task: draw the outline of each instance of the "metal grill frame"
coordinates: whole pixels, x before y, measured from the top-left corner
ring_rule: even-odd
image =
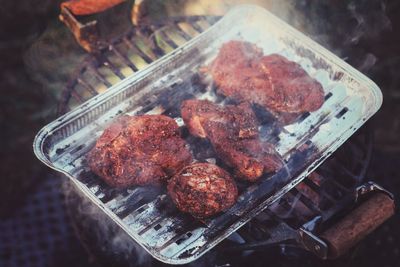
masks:
[[[322,188],[307,177],[298,186],[305,185],[322,198],[331,199],[331,207],[323,210],[324,218],[320,223],[321,228],[330,220],[343,210],[348,209],[353,202],[351,198],[354,196],[354,189],[364,181],[366,172],[369,165],[372,153],[373,136],[370,128],[367,124],[354,136],[348,141],[314,172],[324,175],[325,183],[333,183],[333,191],[342,192],[347,201],[339,203],[336,199],[325,192],[321,192]],[[306,249],[300,244],[287,239],[282,229],[293,232],[299,232],[300,228],[293,225],[289,218],[283,218],[269,207],[237,231],[234,235],[239,235],[242,240],[226,239],[216,247],[217,253],[228,260],[227,265],[235,262],[235,258],[252,257],[250,253],[241,253],[245,251],[257,251],[278,248],[283,245],[287,249]],[[133,251],[118,247],[117,250],[107,237],[122,234],[120,230],[109,230],[116,228],[114,222],[105,216],[100,224],[97,217],[89,219],[87,213],[81,211],[81,205],[89,210],[96,210],[90,207],[94,205],[81,194],[73,189],[73,185],[66,181],[69,185],[66,191],[66,204],[73,224],[80,239],[85,245],[86,250],[92,255],[101,259],[105,257],[111,261],[120,260],[130,266],[137,261],[138,253],[137,249]],[[285,194],[278,203],[289,201],[296,193],[289,191],[290,196]],[[301,224],[309,219],[300,217],[297,223]],[[88,227],[96,226],[97,232],[88,231]],[[116,258],[115,252],[120,255],[124,255],[124,259]],[[313,213],[312,217],[322,216],[322,213]],[[310,199],[312,205],[319,206],[314,200]],[[318,228],[311,232],[318,236]],[[338,177],[344,178],[340,182],[334,179]],[[345,159],[347,164],[342,164],[341,159]],[[82,217],[86,222],[82,224]],[[269,221],[264,221],[267,216]],[[101,246],[106,246],[107,251]],[[233,259],[228,255],[234,255]]]
[[[192,17],[175,17],[170,21],[142,26],[141,28],[135,27],[125,34],[111,41],[108,49],[99,50],[104,59],[106,53],[112,51],[114,46],[119,43],[123,42],[133,49],[142,57],[145,62],[150,64],[153,60],[141,50],[134,45],[135,38],[145,38],[143,32],[150,33],[147,29],[152,29],[152,33],[160,29],[168,44],[173,48],[179,47],[161,30],[165,27],[171,25],[176,25],[180,22],[189,23],[198,34],[204,30],[194,23],[200,20],[205,20],[205,17],[196,16]],[[352,187],[347,188],[334,180],[329,176],[336,189],[340,190],[352,195],[355,187],[361,184],[371,155],[371,142],[370,133],[363,131],[366,135],[366,139],[362,145],[357,144],[357,141],[348,141],[347,146],[356,146],[350,151],[359,150],[366,148],[366,152],[362,155],[358,154],[350,157],[351,160],[359,160],[362,167],[358,169],[359,173],[355,169],[349,170],[339,164],[343,172],[341,173],[336,171],[335,175],[339,174],[347,178],[355,181]],[[67,110],[71,110],[68,104],[71,97],[75,97],[77,101],[82,102],[86,101],[75,91],[74,85],[81,84],[94,96],[98,94],[88,80],[85,82],[83,73],[91,66],[95,66],[99,65],[102,59],[95,54],[90,56],[83,62],[83,66],[77,69],[76,73],[63,92],[63,97],[60,103],[59,110],[60,116]],[[276,245],[280,242],[282,237],[275,238],[280,234],[275,234],[273,229],[265,226],[255,218],[248,223],[253,225],[249,228],[256,228],[275,237],[274,241],[267,237],[261,242],[247,242],[243,245],[230,246],[227,250],[260,249],[265,249],[266,246]],[[320,189],[320,185],[316,185],[311,179],[305,178],[302,183],[321,196],[331,200],[331,209],[325,212],[325,220],[327,220],[340,209],[344,206],[335,204],[335,200]],[[321,216],[322,212],[318,207],[318,203],[314,203],[295,188],[294,188],[278,202],[288,203],[293,196],[300,196],[299,201],[314,212],[313,216]],[[285,228],[297,231],[300,229],[289,225],[286,219],[281,217],[272,210],[268,209],[262,213],[267,213],[270,219],[284,225]],[[134,72],[140,70],[133,63],[117,50],[113,51],[125,61]],[[179,29],[184,39],[188,41],[194,37],[181,29]],[[206,19],[211,25],[221,17],[206,17]],[[316,170],[330,170],[329,165],[325,163]],[[245,236],[252,236],[253,231],[241,228],[240,232],[246,231]],[[166,53],[163,51],[159,52],[160,48],[156,48],[157,56],[160,57]],[[112,85],[106,81],[104,85],[108,88]],[[306,219],[298,218],[304,223]],[[150,35],[146,37],[150,40]],[[328,182],[326,178],[323,182]],[[108,65],[111,68],[116,67]]]
[[[243,219],[239,224],[243,225],[245,223],[252,217],[261,211],[266,206],[263,204],[269,204],[278,199],[304,178],[304,176],[299,176],[294,180],[293,180],[275,195],[273,199],[271,198],[269,199],[258,207],[242,218]],[[35,151],[39,157],[47,164],[52,167],[50,162],[43,155],[39,154],[37,149],[41,149],[43,144],[39,143],[43,140],[39,140],[43,135],[46,130],[53,131],[50,129],[44,129],[38,136],[35,143]],[[160,257],[156,257],[159,259],[171,263],[184,263],[193,260],[207,251],[203,251],[196,254],[196,257],[192,257],[184,258],[181,260],[175,260],[167,259]],[[97,198],[93,194],[87,187],[83,187],[80,183],[76,181],[77,186],[83,191],[87,193],[89,198],[94,202],[99,204],[101,208],[105,208],[99,203]],[[119,220],[116,215],[107,210],[105,210],[108,215],[116,221],[121,227],[126,228]],[[305,175],[310,172],[320,164],[323,160],[321,159],[313,164],[303,175]],[[218,233],[220,222],[218,219],[213,221],[209,227],[215,228]],[[228,232],[231,232],[237,229],[241,225],[236,225],[231,227],[226,231],[224,233],[220,238],[226,236]],[[76,111],[69,114],[69,119],[70,118],[78,114],[80,110],[76,110]],[[264,189],[270,185],[266,184],[261,184],[262,188],[256,190],[260,190],[259,193]],[[214,242],[208,244],[209,249],[219,241]],[[222,220],[226,221],[226,219],[230,220],[230,215],[228,213],[228,217],[225,216]],[[68,116],[67,116],[58,120],[59,123],[68,118]],[[79,121],[80,126],[86,123],[83,121]],[[81,110],[85,110],[87,106],[81,106]],[[331,150],[334,150],[338,146],[340,142],[339,142],[336,147],[332,147]],[[326,155],[329,155],[328,150],[327,153]],[[64,171],[67,175],[69,174],[65,171]],[[67,132],[65,134],[69,135]],[[148,251],[151,253],[153,251]]]

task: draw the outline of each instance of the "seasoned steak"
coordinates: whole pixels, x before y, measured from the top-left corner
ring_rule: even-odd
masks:
[[[272,54],[261,58],[257,65],[261,72],[267,73],[270,78],[269,80],[272,88],[272,91],[276,93],[275,101],[272,101],[268,103],[263,103],[256,101],[252,101],[254,102],[267,107],[273,111],[289,113],[296,113],[311,112],[320,108],[324,101],[324,92],[320,83],[309,76],[306,72],[299,64],[289,60],[282,56],[277,54]]]
[[[196,163],[187,166],[169,180],[168,185],[168,193],[179,210],[190,214],[197,218],[206,218],[225,210],[234,204],[238,195],[238,191],[235,182],[225,170],[213,164],[205,163]]]
[[[140,116],[124,116],[120,118],[106,129],[97,141],[96,145],[90,152],[88,156],[88,162],[91,170],[102,178],[107,184],[117,187],[125,187],[136,185],[158,184],[167,179],[193,160],[184,140],[180,136],[180,132],[177,124],[173,119],[163,115],[142,115]]]
[[[240,41],[231,41],[223,44],[217,56],[210,66],[209,70],[217,86],[217,92],[240,102],[248,102],[262,106],[284,122],[290,122],[301,113],[315,111],[323,104],[324,98],[324,92],[321,84],[312,78],[304,71],[300,65],[285,58],[277,54],[263,56],[261,49],[251,43]]]
[[[281,159],[270,143],[260,140],[257,127],[258,123],[255,115],[249,104],[243,103],[237,106],[231,105],[221,106],[206,100],[187,100],[182,103],[181,111],[182,117],[189,130],[192,135],[203,138],[208,138],[220,159],[235,170],[235,174],[240,178],[250,181],[256,181],[262,174],[276,171],[282,166]]]

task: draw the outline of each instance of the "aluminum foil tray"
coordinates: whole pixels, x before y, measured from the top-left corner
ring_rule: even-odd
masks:
[[[372,81],[336,56],[260,7],[246,5],[236,7],[208,30],[134,75],[126,79],[44,127],[37,135],[34,142],[34,151],[39,159],[52,168],[67,175],[83,193],[131,236],[133,240],[160,261],[172,264],[183,264],[193,261],[208,251],[292,188],[319,165],[379,109],[382,99],[381,91]],[[233,39],[249,41],[262,48],[265,54],[278,53],[300,64],[308,73],[322,84],[325,92],[325,102],[319,110],[304,114],[293,124],[281,128],[273,124],[264,129],[287,165],[272,176],[263,177],[259,182],[245,186],[235,205],[224,213],[208,220],[200,222],[176,209],[163,189],[144,187],[134,187],[123,190],[109,187],[91,172],[86,163],[85,156],[102,132],[114,119],[123,114],[165,113],[175,118],[179,124],[183,124],[176,110],[182,100],[190,97],[205,98],[217,101],[210,89],[214,85],[208,79],[202,80],[199,69],[212,61],[223,43]]]

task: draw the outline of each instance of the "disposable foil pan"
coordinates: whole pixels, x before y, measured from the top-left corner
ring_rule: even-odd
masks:
[[[133,240],[160,261],[172,264],[181,264],[193,261],[212,248],[292,188],[319,165],[379,109],[382,99],[381,91],[372,81],[330,52],[260,7],[244,5],[235,8],[202,34],[150,65],[145,69],[129,77],[46,126],[38,133],[34,141],[34,151],[38,158],[50,167],[68,176],[85,195],[131,236]],[[195,88],[200,67],[208,65],[216,55],[221,45],[230,40],[246,40],[262,48],[265,54],[277,53],[299,63],[308,73],[322,84],[325,92],[325,102],[319,110],[304,114],[294,123],[270,132],[277,150],[286,162],[286,166],[272,176],[262,178],[259,182],[246,187],[235,205],[224,213],[203,222],[198,222],[193,218],[176,210],[164,190],[154,193],[154,189],[143,187],[135,187],[124,190],[117,190],[106,185],[88,169],[85,156],[102,132],[114,119],[123,114],[159,113],[179,104],[181,100],[191,95],[200,98],[213,98],[202,91]]]

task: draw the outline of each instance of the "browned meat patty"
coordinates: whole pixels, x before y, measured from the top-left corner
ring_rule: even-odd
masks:
[[[177,124],[173,119],[163,115],[143,115],[141,116],[124,116],[120,118],[106,129],[97,141],[95,147],[89,152],[88,161],[90,167],[92,171],[104,179],[107,184],[117,187],[125,187],[136,185],[158,184],[170,177],[193,160],[184,140],[180,136],[180,132]]]
[[[324,100],[324,93],[321,84],[312,78],[304,71],[300,65],[276,54],[265,56],[262,55],[261,49],[247,42],[237,41],[231,41],[222,45],[218,55],[212,63],[209,69],[212,76],[218,87],[217,91],[224,95],[240,102],[244,101],[257,104],[269,110],[277,117],[282,117],[282,121],[289,121],[294,118],[297,114],[309,111],[315,111],[321,106]]]
[[[297,63],[290,61],[284,57],[277,54],[272,54],[267,56],[262,57],[257,66],[270,77],[270,82],[272,87],[272,91],[279,95],[277,99],[283,99],[283,101],[275,101],[268,104],[268,108],[278,112],[296,113],[300,113],[308,111],[314,111],[320,108],[324,101],[324,92],[320,83],[308,75],[304,69]]]
[[[206,100],[187,100],[182,103],[181,111],[182,117],[189,130],[192,135],[209,139],[220,159],[235,170],[235,174],[240,178],[250,181],[255,181],[264,173],[274,172],[282,167],[281,159],[270,143],[260,141],[257,127],[258,123],[254,113],[249,104],[243,103],[238,106],[231,105],[221,106]]]
[[[235,182],[225,170],[213,164],[205,163],[196,163],[187,166],[169,180],[168,185],[168,190],[169,194],[179,210],[189,213],[197,218],[206,218],[225,210],[234,204],[238,195],[238,191]]]

